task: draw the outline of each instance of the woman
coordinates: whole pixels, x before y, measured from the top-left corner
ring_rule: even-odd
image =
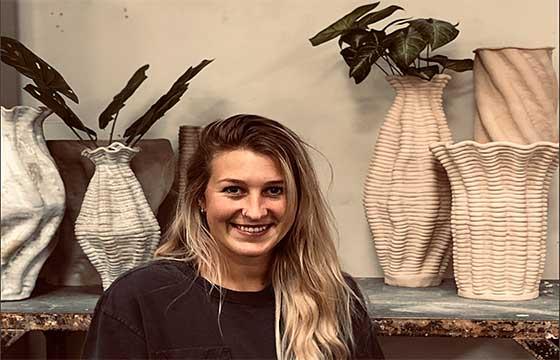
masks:
[[[319,184],[304,142],[290,130],[275,121],[253,115],[238,115],[209,124],[201,133],[200,144],[190,160],[187,172],[188,187],[179,202],[177,215],[166,236],[166,241],[156,252],[158,260],[128,272],[115,281],[98,302],[84,348],[84,356],[90,358],[119,358],[246,359],[314,359],[383,358],[358,288],[353,280],[341,271],[332,237],[331,214],[319,190]]]

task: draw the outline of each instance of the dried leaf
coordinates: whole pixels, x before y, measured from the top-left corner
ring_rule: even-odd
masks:
[[[61,74],[17,40],[7,37],[1,36],[1,60],[8,65],[14,67],[18,72],[34,81],[39,88],[46,88],[61,93],[76,103],[79,103],[78,97],[64,79]]]
[[[103,112],[99,115],[99,128],[104,129],[110,122],[115,120],[115,116],[125,105],[126,100],[128,100],[143,82],[147,77],[145,73],[149,67],[148,63],[138,69],[128,81],[125,87],[116,95],[114,97],[112,101]]]

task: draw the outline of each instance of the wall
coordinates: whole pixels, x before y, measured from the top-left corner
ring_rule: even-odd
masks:
[[[91,127],[97,128],[97,116],[124,85],[132,73],[143,64],[150,63],[149,77],[121,112],[117,129],[119,134],[163,93],[188,66],[197,64],[204,58],[215,58],[214,62],[195,78],[182,101],[151,129],[147,138],[170,138],[176,148],[177,127],[184,124],[199,125],[237,113],[255,113],[277,119],[296,131],[326,156],[314,155],[323,187],[336,216],[340,233],[339,251],[345,269],[356,276],[382,276],[361,204],[362,186],[372,148],[379,128],[393,98],[393,93],[380,72],[375,71],[359,86],[347,78],[347,68],[339,55],[336,41],[313,49],[307,39],[345,13],[366,2],[359,0],[344,1],[296,0],[273,1],[269,0],[221,1],[217,0],[20,0],[18,9],[19,39],[61,72],[80,98],[80,104],[72,108]],[[532,47],[558,44],[558,0],[540,0],[536,2],[501,0],[450,1],[444,0],[398,1],[384,2],[380,6],[396,4],[407,9],[401,16],[432,17],[460,23],[460,37],[439,52],[455,58],[471,57],[473,48],[510,45]],[[472,73],[455,74],[445,93],[445,108],[454,141],[472,139],[474,111]],[[551,186],[545,279],[559,279],[558,194],[558,171]],[[58,119],[53,116],[46,121],[45,132],[48,139],[75,138]],[[332,164],[335,179],[329,185],[330,173],[325,157]],[[24,105],[36,102],[25,93],[21,100]],[[554,63],[558,73],[558,54],[555,50]],[[101,138],[108,137],[108,133],[98,132]]]

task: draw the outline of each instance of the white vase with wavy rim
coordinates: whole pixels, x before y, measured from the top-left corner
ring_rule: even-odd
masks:
[[[464,141],[456,144],[440,143],[430,145],[430,149],[447,170],[452,190],[452,217],[454,273],[459,296],[476,299],[497,300],[526,300],[539,297],[539,285],[544,269],[546,250],[548,203],[548,192],[551,179],[558,165],[558,143],[542,142],[526,145],[509,142],[494,142],[483,144],[472,141]]]
[[[30,296],[41,268],[56,244],[54,235],[63,217],[65,205],[64,185],[54,162],[46,146],[42,128],[44,120],[53,112],[43,107],[38,109],[26,106],[17,106],[10,109],[1,108],[1,239],[1,300],[21,300]]]
[[[117,141],[106,147],[99,147],[94,150],[86,149],[81,154],[91,160],[96,166],[95,172],[87,188],[75,226],[75,237],[86,255],[100,275],[103,288],[107,289],[116,278],[124,272],[152,259],[160,238],[160,228],[140,184],[130,167],[130,162],[133,156],[139,152],[139,148],[130,148]]]
[[[391,76],[386,78],[396,91],[396,96],[381,128],[374,149],[364,186],[363,201],[366,215],[373,238],[379,261],[384,272],[385,283],[396,286],[415,287],[436,286],[440,284],[451,254],[450,204],[451,194],[446,173],[429,150],[428,144],[439,141],[451,141],[451,135],[443,109],[443,90],[451,77],[440,73],[430,81],[410,76]]]
[[[476,108],[474,127],[474,140],[480,143],[495,141],[509,141],[521,144],[529,144],[539,141],[558,142],[557,112],[558,106],[558,83],[552,62],[552,47],[536,48],[525,48],[507,47],[505,48],[483,48],[475,50],[473,77]]]

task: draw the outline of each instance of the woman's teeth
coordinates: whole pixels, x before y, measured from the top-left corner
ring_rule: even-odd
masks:
[[[268,225],[258,226],[250,226],[238,225],[234,224],[235,227],[242,231],[250,233],[259,233],[264,231],[269,227]]]

